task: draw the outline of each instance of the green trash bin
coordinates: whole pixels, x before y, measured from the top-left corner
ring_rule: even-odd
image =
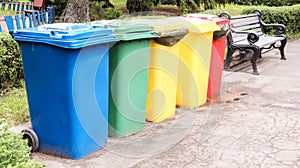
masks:
[[[109,97],[109,136],[121,137],[130,135],[138,132],[144,129],[146,110],[146,102],[148,90],[148,77],[150,62],[150,39],[158,37],[153,31],[153,27],[146,25],[131,23],[127,21],[117,21],[117,20],[109,23],[105,23],[105,27],[112,29],[119,39],[121,41],[111,46],[110,50],[109,71],[110,92]]]

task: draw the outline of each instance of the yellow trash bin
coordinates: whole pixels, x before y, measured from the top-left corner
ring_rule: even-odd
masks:
[[[206,103],[209,74],[212,46],[213,32],[221,29],[216,23],[211,21],[206,21],[198,19],[181,17],[179,20],[189,29],[189,34],[184,37],[181,41],[180,52],[179,68],[178,75],[178,83],[176,101],[176,105],[185,108],[195,108],[200,106]]]
[[[177,82],[180,48],[180,40],[188,33],[188,29],[170,29],[170,26],[163,27],[159,27],[155,26],[154,28],[161,33],[159,38],[151,40],[150,45],[151,45],[150,52],[150,65],[148,85],[148,94],[146,116],[146,120],[154,122],[159,122],[171,117],[175,115],[176,105],[176,98]],[[162,29],[169,29],[170,30],[164,30]]]
[[[176,101],[177,81],[179,60],[180,50],[180,41],[189,31],[181,25],[177,23],[168,24],[169,18],[165,17],[155,17],[153,18],[143,19],[139,19],[135,20],[135,23],[145,23],[154,27],[154,31],[158,33],[160,37],[150,41],[150,65],[148,83],[148,96],[146,104],[146,120],[153,122],[160,122],[171,117],[175,115],[176,107]]]

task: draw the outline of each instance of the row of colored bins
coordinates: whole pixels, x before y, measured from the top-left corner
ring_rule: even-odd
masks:
[[[40,141],[39,150],[43,152],[75,159],[81,158],[105,146],[107,142],[107,134],[119,137],[133,134],[144,129],[145,118],[150,121],[158,122],[168,118],[175,114],[175,105],[192,108],[202,105],[207,80],[210,57],[210,52],[206,50],[211,47],[212,32],[220,29],[212,22],[186,18],[168,18],[167,23],[171,25],[185,22],[183,28],[163,26],[154,26],[156,33],[153,32],[153,27],[142,25],[119,22],[111,22],[105,25],[93,26],[78,24],[56,24],[43,26],[38,28],[19,30],[14,33],[15,38],[20,44],[22,52],[25,77],[32,127],[37,134]]]

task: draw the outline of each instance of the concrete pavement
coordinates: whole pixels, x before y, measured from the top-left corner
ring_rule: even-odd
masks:
[[[32,153],[33,160],[44,162],[50,168],[62,168],[135,167],[186,167],[190,168],[197,167],[252,167],[273,167],[283,168],[300,167],[300,57],[300,39],[287,42],[286,51],[287,61],[280,60],[279,52],[274,50],[263,54],[263,58],[258,62],[259,76],[251,75],[252,71],[250,63],[232,69],[239,72],[224,72],[224,77],[222,89],[222,97],[224,103],[208,105],[192,110],[177,109],[177,113],[175,117],[161,123],[147,123],[144,131],[125,138],[109,138],[107,147],[83,159],[75,161],[39,153]]]

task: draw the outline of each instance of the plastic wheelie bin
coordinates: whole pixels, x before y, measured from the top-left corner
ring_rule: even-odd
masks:
[[[183,17],[178,18],[174,18],[179,22],[180,22],[184,25],[189,29],[189,34],[184,37],[181,41],[180,52],[180,56],[178,78],[178,84],[176,104],[181,107],[186,108],[195,108],[202,105],[206,103],[208,82],[212,45],[212,40],[214,31],[220,30],[220,27],[215,24],[217,23],[210,21],[203,21],[198,19]]]
[[[160,35],[159,38],[153,39],[151,40],[150,59],[150,69],[149,73],[147,106],[146,117],[147,120],[153,122],[160,122],[171,117],[175,115],[176,105],[176,99],[177,81],[179,60],[180,46],[180,40],[189,32],[181,25],[168,23],[168,19],[151,19],[145,20],[149,24],[153,26],[155,31]]]
[[[220,26],[221,30],[219,31],[215,31],[213,35],[211,60],[210,65],[209,80],[208,87],[207,98],[209,102],[215,99],[218,99],[220,95],[220,90],[222,78],[222,73],[224,62],[224,55],[226,44],[226,36],[230,29],[229,25],[230,21],[229,19],[223,17],[219,17],[215,15],[199,14],[189,14],[188,17],[197,18],[204,20],[207,20],[216,22],[216,24]]]
[[[177,81],[179,60],[180,46],[180,41],[189,31],[180,24],[182,23],[170,22],[169,17],[159,16],[153,16],[142,19],[139,17],[132,20],[133,22],[147,24],[154,27],[154,30],[159,34],[159,38],[152,39],[150,43],[151,44],[150,55],[150,68],[149,73],[147,106],[146,115],[146,120],[153,122],[160,122],[171,117],[175,115],[176,105],[176,99]]]
[[[146,102],[148,87],[148,79],[150,60],[150,39],[159,37],[153,32],[153,27],[146,25],[132,23],[128,21],[122,21],[116,20],[104,25],[107,27],[113,29],[113,31],[118,37],[120,41],[110,48],[110,71],[109,75],[110,87],[109,102],[110,100],[109,111],[109,136],[121,137],[133,134],[143,130],[145,124],[146,106]]]
[[[90,154],[95,151],[107,145],[108,121],[108,56],[109,43],[117,41],[116,37],[112,35],[112,30],[98,28],[81,24],[65,24],[52,24],[41,26],[37,28],[18,30],[14,33],[14,38],[20,44],[22,55],[26,87],[32,127],[33,131],[24,131],[24,137],[29,139],[33,146],[42,152],[74,159],[79,159]],[[39,143],[38,147],[35,146]]]

